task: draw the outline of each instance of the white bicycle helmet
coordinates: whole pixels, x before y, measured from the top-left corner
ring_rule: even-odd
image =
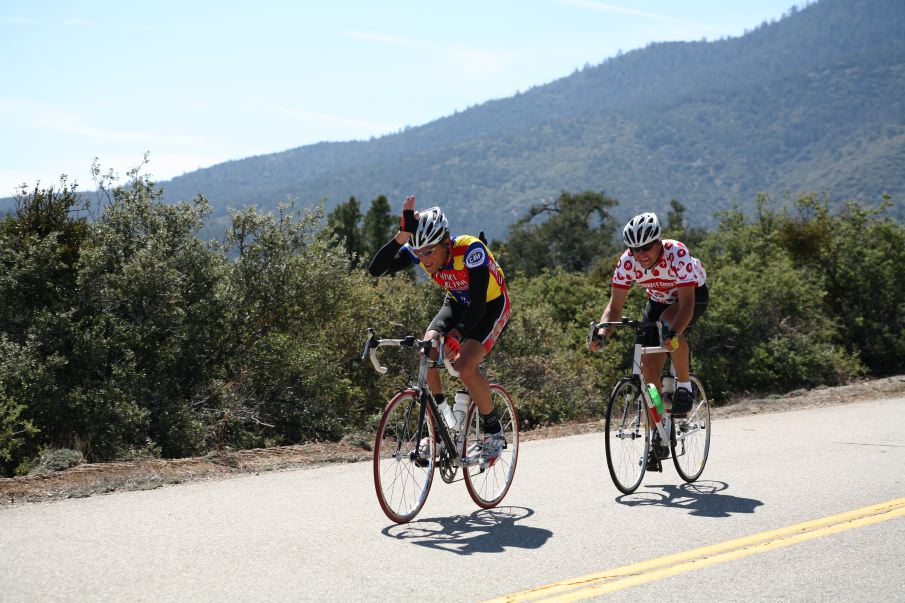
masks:
[[[415,249],[419,249],[423,247],[439,243],[448,232],[448,221],[440,208],[436,206],[420,211],[419,218],[416,230],[410,240],[410,246]]]
[[[660,224],[656,214],[650,212],[646,212],[632,218],[625,226],[623,232],[623,239],[626,245],[631,248],[641,247],[660,238],[661,230]]]

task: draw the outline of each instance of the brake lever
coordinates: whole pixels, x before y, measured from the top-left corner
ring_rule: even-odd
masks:
[[[439,340],[439,349],[438,360],[442,362],[449,374],[455,378],[459,378],[459,372],[454,369],[453,366],[446,356],[445,353],[445,335],[440,335]]]
[[[376,355],[376,351],[379,346],[374,344],[375,340],[378,339],[375,329],[368,327],[368,335],[361,358],[363,362],[367,356],[369,358],[376,371],[380,374],[385,374],[388,369],[380,364]]]
[[[586,339],[586,344],[589,351],[591,346],[595,342],[596,338],[596,321],[591,321],[590,325],[589,332]]]
[[[368,335],[365,342],[363,351],[361,355],[361,359],[363,362],[368,355],[371,348],[371,342],[375,335],[375,330],[369,327],[367,329]]]

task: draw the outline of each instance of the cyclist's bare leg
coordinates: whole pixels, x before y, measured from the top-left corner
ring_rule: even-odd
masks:
[[[670,353],[670,357],[675,369],[677,381],[686,382],[690,379],[689,372],[689,349],[687,341],[683,333],[679,338],[679,344],[678,348]],[[662,319],[670,324],[675,324],[679,313],[679,304],[675,304],[666,309],[661,316]]]
[[[427,379],[428,386],[432,394],[436,396],[442,392],[442,384],[438,368],[428,368]],[[437,340],[441,334],[435,330],[428,330],[425,334],[423,339],[425,340],[430,339]],[[436,346],[430,350],[430,358],[433,360],[437,360],[439,356],[439,351]]]
[[[491,399],[490,384],[481,373],[478,368],[487,353],[482,343],[473,339],[467,339],[461,342],[460,354],[453,364],[455,369],[459,372],[460,378],[478,407],[481,414],[489,414],[493,408]]]
[[[689,368],[689,347],[683,334],[679,338],[679,347],[669,354],[676,371],[676,377],[678,381],[685,382],[689,381],[690,377]]]
[[[641,365],[641,370],[645,383],[654,384],[660,390],[661,383],[660,379],[665,362],[666,357],[666,353],[654,353],[652,354],[646,354],[642,356]]]

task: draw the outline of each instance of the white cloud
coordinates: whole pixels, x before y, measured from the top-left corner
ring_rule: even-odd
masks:
[[[415,39],[403,38],[371,32],[357,31],[345,31],[345,35],[358,39],[376,42],[387,45],[409,48],[418,48],[425,52],[444,57],[451,61],[464,71],[472,75],[481,76],[496,75],[511,61],[511,53],[488,51],[476,48],[455,47],[451,48],[426,43]]]
[[[91,21],[85,19],[79,18],[69,18],[71,19],[66,19],[63,23],[64,26],[71,27],[77,27],[96,28],[97,24]]]
[[[27,125],[56,134],[69,135],[105,142],[152,144],[166,144],[188,146],[197,146],[206,142],[205,138],[180,134],[170,134],[153,132],[110,130],[97,127],[88,123],[77,113],[61,110],[53,105],[20,99],[0,97],[0,109],[8,123],[18,126]]]
[[[298,123],[312,123],[322,126],[326,126],[332,129],[337,127],[342,129],[370,132],[366,136],[375,135],[399,130],[398,124],[389,124],[351,118],[339,115],[325,113],[292,108],[269,104],[263,104],[247,108],[251,111],[278,116],[285,119],[290,119]]]
[[[27,169],[12,169],[0,170],[0,198],[12,196],[19,191],[22,184],[26,184],[29,191],[39,184],[41,188],[58,187],[61,174],[66,174],[69,185],[78,184],[78,190],[94,190],[96,186],[90,171],[92,158],[80,157],[62,157],[49,161],[30,164]],[[161,182],[197,169],[210,166],[237,158],[223,153],[156,153],[149,154],[149,162],[138,171],[143,174],[148,174],[153,182]],[[129,171],[141,165],[144,155],[143,150],[132,153],[123,153],[99,156],[98,162],[102,174],[107,174],[112,170],[117,179],[114,184],[124,184]]]
[[[21,16],[16,16],[10,17],[0,16],[0,22],[12,23],[17,24],[25,24],[30,25],[35,24],[38,22],[32,18]]]
[[[690,21],[683,19],[670,16],[642,11],[635,9],[617,6],[600,2],[593,0],[559,0],[561,4],[574,7],[613,13],[623,14],[655,20],[686,25],[691,25],[700,28],[715,28],[712,25]]]
[[[138,171],[143,174],[148,174],[154,182],[163,181],[202,168],[234,159],[234,156],[227,156],[224,152],[210,153],[151,152],[148,157],[148,163]],[[119,176],[124,179],[127,172],[135,168],[141,164],[143,154],[120,154],[114,156],[100,157],[98,161],[101,167],[102,173],[106,173],[111,169]],[[93,184],[89,179],[84,182]]]
[[[129,170],[140,165],[145,151],[151,150],[151,161],[146,171],[161,180],[217,162],[226,161],[235,150],[224,149],[208,136],[167,132],[120,129],[113,127],[98,127],[74,111],[65,110],[53,104],[0,96],[0,112],[4,117],[0,130],[0,138],[23,140],[23,148],[0,149],[0,198],[13,194],[23,182],[32,187],[39,181],[45,186],[57,183],[61,174],[70,175],[70,182],[77,181],[82,189],[94,187],[90,169],[92,157],[99,156],[104,174],[111,168],[122,176]],[[52,151],[48,153],[48,140]]]
[[[78,17],[73,18],[67,19],[62,22],[63,26],[68,27],[77,27],[102,30],[106,31],[117,32],[121,31],[134,32],[160,33],[165,30],[144,25],[118,24],[102,24],[86,19]]]
[[[462,68],[469,73],[475,75],[495,75],[504,69],[510,62],[512,58],[511,54],[507,53],[486,51],[473,49],[454,49],[450,54],[453,60]]]
[[[52,164],[48,162],[37,163],[31,162],[26,169],[19,168],[7,169],[0,171],[0,198],[10,197],[19,192],[22,184],[26,185],[28,191],[33,190],[36,185],[45,188],[52,186],[57,189],[62,174],[67,174],[69,186],[77,183],[80,190],[91,188],[92,182],[90,174],[90,162],[83,158],[78,160],[68,160],[56,161]]]
[[[349,37],[376,42],[383,44],[404,47],[414,47],[419,45],[415,40],[386,35],[373,32],[355,31],[347,31],[343,33]]]
[[[202,137],[179,134],[171,134],[136,131],[106,130],[83,122],[77,115],[62,113],[42,113],[35,116],[35,124],[62,134],[67,134],[104,142],[133,143],[148,145],[160,145],[197,146],[205,143],[206,139]]]

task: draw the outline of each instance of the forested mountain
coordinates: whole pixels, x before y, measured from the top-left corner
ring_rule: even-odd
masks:
[[[614,213],[621,218],[642,209],[665,211],[673,198],[686,205],[691,224],[711,225],[714,212],[737,203],[750,207],[758,191],[779,197],[800,192],[825,192],[835,200],[854,198],[873,203],[889,192],[897,206],[893,212],[901,219],[905,181],[905,6],[901,0],[820,0],[739,37],[709,42],[658,43],[624,54],[509,98],[491,101],[430,123],[369,141],[318,144],[224,163],[162,182],[168,201],[186,200],[201,192],[213,202],[215,230],[225,224],[226,208],[252,203],[268,209],[292,196],[305,206],[324,200],[327,210],[355,195],[364,207],[382,193],[397,207],[406,194],[416,194],[420,205],[442,204],[461,231],[486,230],[491,237],[504,238],[507,227],[532,205],[567,191],[593,190],[621,200]]]

